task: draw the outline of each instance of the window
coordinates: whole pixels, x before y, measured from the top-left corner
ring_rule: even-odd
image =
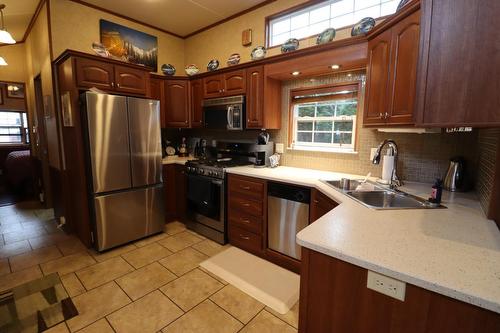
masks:
[[[369,17],[376,18],[392,14],[395,12],[400,0],[328,0],[318,4],[299,9],[293,12],[273,18],[269,22],[269,47],[280,45],[290,38],[306,38],[320,33],[324,30],[330,27],[337,29],[355,24],[365,17]]]
[[[347,85],[331,87],[316,88],[305,90],[292,91],[292,136],[291,145],[292,148],[299,149],[325,151],[334,151],[353,152],[355,147],[356,129],[356,121],[358,106],[358,99],[357,97],[358,85]]]
[[[0,109],[0,144],[18,144],[29,143],[28,126],[26,112],[19,112],[1,111]]]

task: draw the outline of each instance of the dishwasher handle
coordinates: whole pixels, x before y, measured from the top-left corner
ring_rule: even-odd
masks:
[[[286,184],[270,182],[268,184],[268,196],[271,196],[297,202],[303,203],[310,204],[310,189],[308,188]]]

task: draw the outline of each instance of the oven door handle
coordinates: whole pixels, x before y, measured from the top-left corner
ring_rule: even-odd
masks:
[[[212,183],[213,184],[221,186],[223,185],[223,181],[221,180],[213,180]]]
[[[227,119],[228,123],[227,127],[228,129],[232,129],[233,127],[233,108],[232,106],[228,106],[227,111]]]

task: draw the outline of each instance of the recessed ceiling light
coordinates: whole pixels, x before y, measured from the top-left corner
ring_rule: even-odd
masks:
[[[337,64],[334,64],[330,66],[332,68],[330,69],[336,70],[340,69],[341,66]]]
[[[295,71],[291,73],[293,76],[297,76],[301,74],[301,72],[299,71]]]
[[[352,77],[352,74],[350,73],[346,75],[349,77]]]

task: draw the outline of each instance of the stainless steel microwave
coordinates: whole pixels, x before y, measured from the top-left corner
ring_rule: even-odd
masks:
[[[204,127],[210,129],[245,130],[245,96],[240,95],[236,96],[221,98],[207,99],[203,101],[203,115]]]

